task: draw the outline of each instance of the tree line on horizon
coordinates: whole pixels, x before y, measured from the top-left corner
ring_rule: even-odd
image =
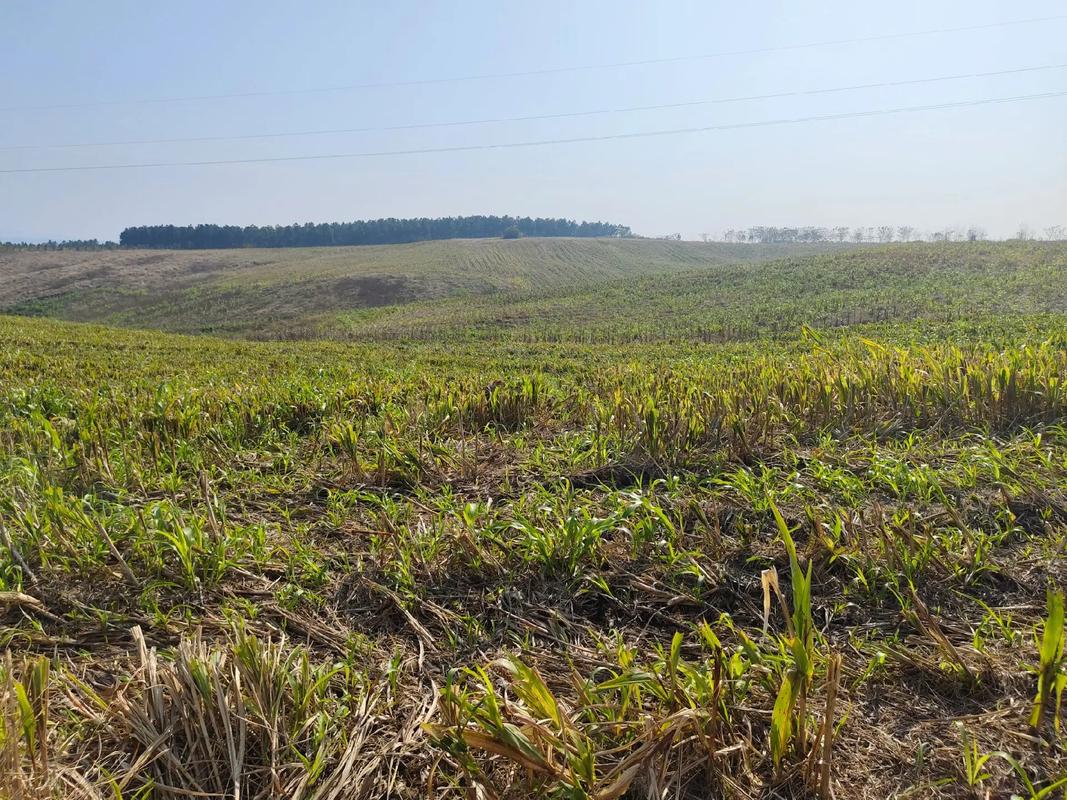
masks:
[[[950,227],[925,232],[911,226],[884,226],[846,226],[824,227],[811,226],[793,227],[757,226],[739,230],[729,229],[723,233],[722,240],[728,243],[815,243],[824,242],[883,243],[921,241],[941,242],[964,241],[983,241],[989,238],[986,231],[978,226],[971,226],[965,229]],[[1064,226],[1054,225],[1044,229],[1044,239],[1052,241],[1064,239],[1067,231]],[[1032,240],[1040,238],[1024,223],[1013,238],[1021,240]],[[710,237],[705,233],[702,240],[709,241]]]
[[[96,239],[84,239],[82,240],[51,240],[44,242],[10,242],[6,241],[0,242],[0,251],[7,250],[50,251],[67,250],[89,251],[102,250],[115,250],[121,246],[115,241],[106,241],[102,242]]]
[[[358,222],[280,226],[144,226],[127,228],[123,231],[119,242],[90,239],[31,242],[0,241],[0,251],[114,250],[119,248],[200,249],[251,247],[294,247],[362,244],[387,244],[451,238],[503,238],[567,236],[649,238],[633,234],[630,227],[600,222],[577,222],[565,219],[523,218],[480,216],[433,219],[388,219]],[[722,234],[722,242],[744,244],[845,242],[860,243],[983,241],[989,239],[984,229],[974,226],[964,229],[949,227],[927,232],[910,226],[824,227],[808,226],[796,227],[754,226],[746,229],[729,229]],[[1036,231],[1023,223],[1011,239],[1025,241],[1067,241],[1067,226],[1053,225]],[[652,238],[682,241],[680,233]],[[713,241],[711,234],[700,234],[704,243]]]
[[[562,218],[540,218],[478,215],[458,217],[401,219],[393,218],[336,223],[311,223],[271,226],[247,226],[204,224],[192,226],[157,225],[130,227],[122,230],[119,243],[124,247],[176,249],[208,249],[254,247],[265,248],[393,244],[442,239],[508,237],[627,237],[632,235],[629,227],[612,223],[576,221]]]

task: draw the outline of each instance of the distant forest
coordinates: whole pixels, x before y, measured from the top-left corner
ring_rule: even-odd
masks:
[[[0,242],[0,251],[10,250],[41,251],[74,250],[84,251],[107,250],[113,250],[119,247],[118,243],[111,241],[102,242],[96,239],[87,239],[85,240],[69,240],[26,243],[28,242]]]
[[[207,224],[192,226],[157,225],[126,228],[120,235],[120,244],[125,247],[178,249],[202,249],[256,247],[271,248],[292,247],[391,244],[444,239],[502,237],[631,237],[630,227],[600,222],[578,222],[566,219],[495,216],[467,216],[462,217],[399,219],[393,218],[342,223],[309,223],[280,226],[239,226]]]

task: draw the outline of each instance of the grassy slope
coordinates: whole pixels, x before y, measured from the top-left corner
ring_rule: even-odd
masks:
[[[661,275],[731,263],[764,261],[792,254],[824,252],[829,246],[745,246],[637,240],[587,239],[528,239],[520,240],[456,240],[385,246],[256,250],[0,253],[0,309],[71,319],[190,332],[308,334],[322,315],[414,301],[570,288],[643,275]]]

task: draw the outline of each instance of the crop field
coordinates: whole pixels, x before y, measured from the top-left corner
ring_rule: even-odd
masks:
[[[261,339],[296,339],[614,343],[673,341],[725,342],[794,336],[801,325],[832,328],[872,322],[955,321],[991,315],[1052,313],[1067,309],[1067,246],[1041,242],[922,244],[854,247],[831,245],[732,245],[620,239],[455,240],[375,247],[204,251],[0,252],[0,273],[9,278],[0,289],[0,311],[133,327]]]
[[[420,302],[336,315],[335,320],[319,320],[319,333],[337,338],[408,339],[464,339],[614,343],[685,340],[719,342],[795,335],[801,325],[835,328],[864,323],[923,319],[941,321],[964,320],[993,314],[1060,312],[1067,308],[1067,247],[1062,243],[1011,243],[911,244],[781,258],[770,262],[725,264],[664,274],[645,274],[593,285],[483,295],[430,302]]]
[[[0,315],[0,679],[0,798],[552,798],[580,800],[627,798],[1062,798],[1067,784],[1064,629],[1067,535],[1067,245],[1024,243],[897,246],[737,261],[696,262],[702,244],[584,242],[579,247],[646,248],[592,267],[585,286],[558,275],[574,242],[518,242],[556,254],[542,279],[534,264],[517,277],[488,257],[510,243],[455,243],[486,254],[480,269],[416,268],[418,245],[393,247],[397,268],[360,274],[460,286],[370,309],[290,300],[293,314],[267,333],[322,335],[348,340],[253,341]],[[89,288],[70,265],[68,293],[7,302],[21,312],[201,332],[253,333],[257,305],[222,305],[188,290],[195,264],[222,255],[188,251],[170,280],[138,291],[172,299],[118,309],[126,290]],[[352,271],[334,251],[233,251],[212,287],[269,285],[279,303],[292,276],[278,263],[254,272],[255,259],[338,258],[338,281]],[[81,257],[138,260],[162,255],[122,251]],[[494,294],[448,298],[490,280]],[[10,264],[78,253],[12,254]],[[669,264],[641,259],[678,247]]]
[[[293,338],[336,335],[335,316],[344,313],[348,322],[352,311],[399,306],[412,302],[474,297],[584,287],[630,277],[668,274],[850,249],[849,245],[735,245],[631,239],[545,239],[514,240],[451,240],[380,246],[187,251],[123,250],[97,252],[0,250],[0,312],[49,316],[73,320],[192,333]]]

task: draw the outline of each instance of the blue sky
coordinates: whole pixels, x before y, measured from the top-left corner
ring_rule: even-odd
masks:
[[[786,3],[782,2],[339,2],[62,2],[6,0],[0,12],[0,169],[169,161],[215,160],[448,147],[697,127],[1067,90],[1067,69],[817,95],[573,118],[256,140],[27,149],[13,146],[232,135],[441,122],[671,103],[1067,63],[1067,19],[871,42],[520,77],[193,101],[138,103],[129,101],[433,79],[694,55],[982,24],[1067,13],[1062,2],[923,1]],[[649,235],[678,232],[688,237],[759,224],[982,226],[995,235],[1011,235],[1023,221],[1035,229],[1067,222],[1067,95],[1021,103],[680,135],[536,147],[339,160],[73,172],[0,174],[0,239],[115,237],[125,225],[210,222],[249,224],[490,213],[611,220]]]

